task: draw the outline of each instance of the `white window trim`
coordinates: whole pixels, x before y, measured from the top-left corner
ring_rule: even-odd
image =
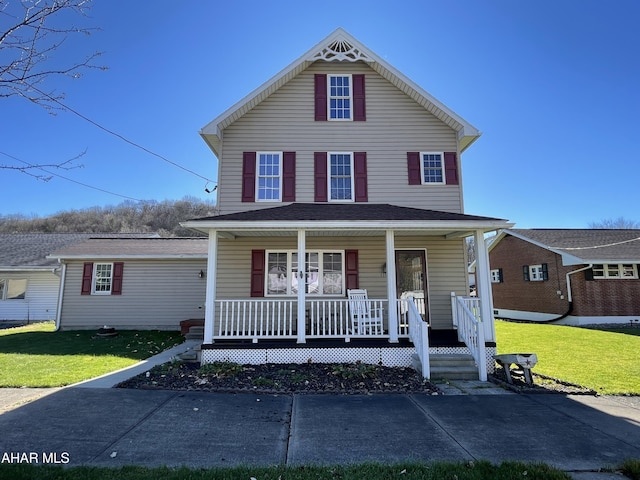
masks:
[[[544,275],[542,267],[542,264],[538,264],[534,265],[529,265],[529,280],[533,282],[544,281]]]
[[[112,295],[113,286],[114,268],[114,262],[97,262],[93,264],[92,280],[92,284],[91,295]],[[110,265],[110,282],[108,291],[96,291],[97,269],[99,265]]]
[[[327,74],[327,121],[344,122],[349,122],[353,121],[354,113],[353,88],[353,81],[352,74],[342,74],[335,73],[331,74]],[[335,98],[338,99],[343,99],[348,98],[350,101],[350,118],[331,118],[331,100]],[[340,96],[332,97],[331,94],[331,79],[337,77],[349,77],[349,97]]]
[[[593,271],[593,279],[604,279],[623,280],[638,279],[638,265],[629,263],[620,263],[618,264],[594,264],[597,265],[602,265],[603,268],[602,275],[597,275],[594,267]],[[633,268],[633,276],[623,276],[624,269],[623,265],[631,265]],[[609,269],[613,266],[617,266],[619,275],[617,276],[609,276]]]
[[[255,202],[282,202],[283,178],[283,152],[273,151],[256,151],[255,182]],[[276,199],[259,199],[259,181],[261,177],[260,172],[260,155],[278,155],[279,161],[279,172],[278,179],[279,183],[278,198]],[[270,176],[268,177],[267,176],[261,178],[276,178]]]
[[[494,269],[490,270],[491,279],[491,283],[501,283],[500,280],[500,270],[498,269]]]
[[[27,291],[29,283],[28,279],[24,278],[2,278],[0,280],[4,284],[2,289],[0,292],[0,301],[9,301],[13,302],[18,301],[25,301],[26,299]],[[9,284],[13,281],[24,281],[25,285],[24,290],[24,298],[6,298],[9,291]]]
[[[446,171],[445,166],[444,151],[428,151],[426,152],[420,152],[420,173],[421,183],[424,185],[446,185]],[[424,155],[440,155],[441,160],[442,176],[442,182],[426,182],[424,172]]]
[[[327,198],[329,202],[348,203],[355,202],[355,177],[354,152],[327,152]],[[351,194],[351,199],[332,199],[331,184],[331,155],[350,155],[350,172]]]
[[[307,250],[305,254],[318,254],[318,289],[320,293],[306,293],[305,296],[320,297],[343,297],[346,293],[345,250]],[[289,276],[292,275],[292,260],[293,254],[297,253],[297,250],[265,250],[265,278],[264,291],[265,297],[286,297],[297,296],[297,292],[292,292],[292,278]],[[268,293],[268,289],[269,275],[268,271],[269,265],[269,254],[287,253],[287,293],[283,294],[274,294]],[[324,287],[323,283],[324,279],[324,266],[322,261],[323,255],[329,253],[341,255],[342,283],[341,293],[327,294],[322,293]]]

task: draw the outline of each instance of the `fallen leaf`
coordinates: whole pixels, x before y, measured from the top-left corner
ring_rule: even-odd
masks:
[[[117,456],[117,452],[115,451],[111,453],[110,456],[111,458],[115,458]]]

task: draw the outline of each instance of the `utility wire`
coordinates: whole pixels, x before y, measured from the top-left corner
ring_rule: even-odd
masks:
[[[31,164],[16,157],[7,153],[0,151],[0,154],[27,165],[28,168],[35,168],[40,170],[50,175],[55,176],[79,185],[105,193],[119,197],[139,202],[143,201],[142,200],[128,196],[112,192],[101,188],[86,184],[70,178],[64,176],[50,171],[42,167],[35,165]]]
[[[116,132],[105,127],[84,115],[31,84],[26,84],[31,88],[40,94],[46,97],[51,101],[57,104],[91,124],[111,135],[112,135],[129,144],[172,165],[204,180],[208,183],[217,183],[212,180],[189,169],[167,158],[160,154],[156,153]],[[17,79],[19,78],[10,72],[8,72]]]

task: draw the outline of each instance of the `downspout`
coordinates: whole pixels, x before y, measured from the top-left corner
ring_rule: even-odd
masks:
[[[61,317],[63,301],[63,296],[65,283],[66,273],[66,263],[65,263],[59,259],[59,261],[62,265],[60,279],[60,283],[58,301],[56,315],[55,325],[55,329],[57,332],[60,328]]]
[[[567,293],[568,301],[568,309],[565,313],[558,317],[553,318],[548,320],[539,320],[541,321],[515,319],[504,317],[499,318],[506,320],[510,320],[523,323],[550,323],[555,322],[561,320],[565,318],[571,314],[573,310],[573,304],[571,286],[570,275],[587,270],[593,267],[592,263],[585,267],[575,270],[571,271],[566,274]]]

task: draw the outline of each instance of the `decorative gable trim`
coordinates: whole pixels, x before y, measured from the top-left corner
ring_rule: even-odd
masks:
[[[339,32],[336,39],[326,46],[321,46],[319,50],[309,55],[307,59],[312,62],[320,60],[329,62],[332,61],[343,61],[354,62],[358,61],[371,62],[375,61],[372,57],[361,48],[355,45],[351,40],[347,39],[344,32]]]

